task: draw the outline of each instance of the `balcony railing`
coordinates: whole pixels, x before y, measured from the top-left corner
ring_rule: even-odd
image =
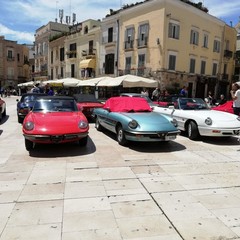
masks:
[[[142,39],[143,38],[137,39],[137,46],[140,47],[146,47],[148,43],[148,37],[145,37]]]
[[[224,57],[228,58],[232,58],[233,56],[233,52],[229,50],[224,50]]]
[[[15,59],[16,58],[7,56],[7,61],[14,61]]]
[[[131,41],[125,41],[125,50],[133,49],[134,44],[134,40],[129,40]]]

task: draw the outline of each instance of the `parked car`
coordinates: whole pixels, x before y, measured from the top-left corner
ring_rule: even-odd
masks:
[[[76,101],[78,106],[82,111],[84,114],[89,120],[92,119],[92,115],[94,107],[95,108],[102,108],[104,104],[97,100],[95,96],[96,95],[90,94],[75,94],[74,97]]]
[[[200,136],[207,136],[222,137],[231,136],[239,134],[240,128],[240,117],[226,112],[222,112],[210,109],[204,100],[200,98],[180,98],[175,101],[173,106],[159,107],[155,107],[153,111],[164,114],[171,117],[175,118],[178,122],[178,129],[182,131],[186,131],[189,139],[196,139]]]
[[[25,118],[23,124],[22,129],[25,140],[25,146],[28,151],[33,150],[34,144],[39,143],[50,144],[57,143],[55,144],[70,142],[78,142],[80,146],[85,146],[87,144],[89,127],[88,121],[84,114],[77,108],[77,105],[73,97],[59,96],[44,96],[37,98],[32,109]]]
[[[20,100],[18,99],[16,99],[17,103],[17,112],[18,122],[22,124],[25,117],[31,110],[37,98],[43,96],[47,96],[47,94],[41,93],[26,93],[21,96]]]
[[[160,96],[160,97],[157,102],[156,100],[155,103],[162,107],[164,107],[168,106],[173,105],[176,100],[180,97],[182,97],[181,95],[175,94],[170,94],[172,95]]]
[[[142,141],[153,142],[174,140],[180,132],[177,130],[176,121],[170,117],[166,116],[153,112],[151,108],[145,98],[137,97],[112,97],[107,100],[102,108],[95,108],[93,112],[96,119],[95,124],[96,129],[99,131],[106,129],[116,134],[118,143],[121,145],[127,145],[128,141]]]
[[[231,100],[232,101],[228,101],[225,103],[224,104],[213,107],[212,106],[212,110],[222,111],[225,112],[231,113],[233,114],[234,113],[233,108],[233,101]]]
[[[0,123],[2,120],[6,115],[6,103],[0,96]]]

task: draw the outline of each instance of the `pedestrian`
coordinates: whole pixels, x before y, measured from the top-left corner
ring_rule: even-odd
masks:
[[[158,100],[160,96],[160,90],[161,89],[157,88],[153,91],[152,96],[152,100],[154,101],[158,101]]]
[[[187,97],[188,94],[186,86],[185,87],[184,85],[180,91],[180,95],[183,97]]]
[[[141,92],[141,94],[146,95],[144,96],[149,96],[148,90],[144,88]]]
[[[237,83],[233,83],[235,84],[232,84],[232,90],[230,92],[231,96],[233,100],[233,110],[235,115],[239,115],[240,113],[240,87]]]
[[[54,91],[52,87],[51,86],[47,94],[51,96],[55,95],[54,94]]]
[[[227,101],[227,100],[223,94],[221,94],[220,97],[219,105],[222,105],[226,103]]]

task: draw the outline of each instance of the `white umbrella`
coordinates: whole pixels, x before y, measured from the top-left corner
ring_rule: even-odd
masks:
[[[27,82],[18,84],[18,87],[31,87],[38,83],[40,83],[40,81],[31,81]]]
[[[118,86],[122,84],[122,80],[121,79],[113,78],[109,78],[111,77],[104,79],[98,82],[97,85],[98,86],[104,86],[109,87]]]
[[[107,76],[103,76],[103,77],[94,78],[86,80],[82,80],[77,86],[95,86],[101,81],[109,79],[113,79],[112,78]]]
[[[75,78],[64,78],[60,80],[63,81],[63,86],[66,87],[77,87],[77,85],[81,82],[83,81]]]
[[[123,85],[123,87],[129,87],[127,88],[136,87],[148,87],[153,88],[158,87],[158,82],[155,80],[150,79],[134,75],[127,74],[129,75],[125,75],[117,77],[114,79],[117,80],[122,81]]]
[[[45,85],[49,84],[51,86],[63,86],[63,82],[62,79],[58,79],[54,80],[50,80],[44,81],[43,80],[42,85],[46,86]]]

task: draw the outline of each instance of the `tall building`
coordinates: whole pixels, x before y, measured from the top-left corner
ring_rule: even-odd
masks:
[[[48,71],[48,67],[49,61],[48,63],[48,58],[49,50],[48,52],[49,46],[49,40],[56,37],[56,35],[64,35],[64,34],[69,32],[69,27],[68,25],[56,22],[50,22],[46,25],[44,25],[36,30],[35,37],[35,71],[33,74],[33,79],[42,81],[50,79],[50,74]]]

